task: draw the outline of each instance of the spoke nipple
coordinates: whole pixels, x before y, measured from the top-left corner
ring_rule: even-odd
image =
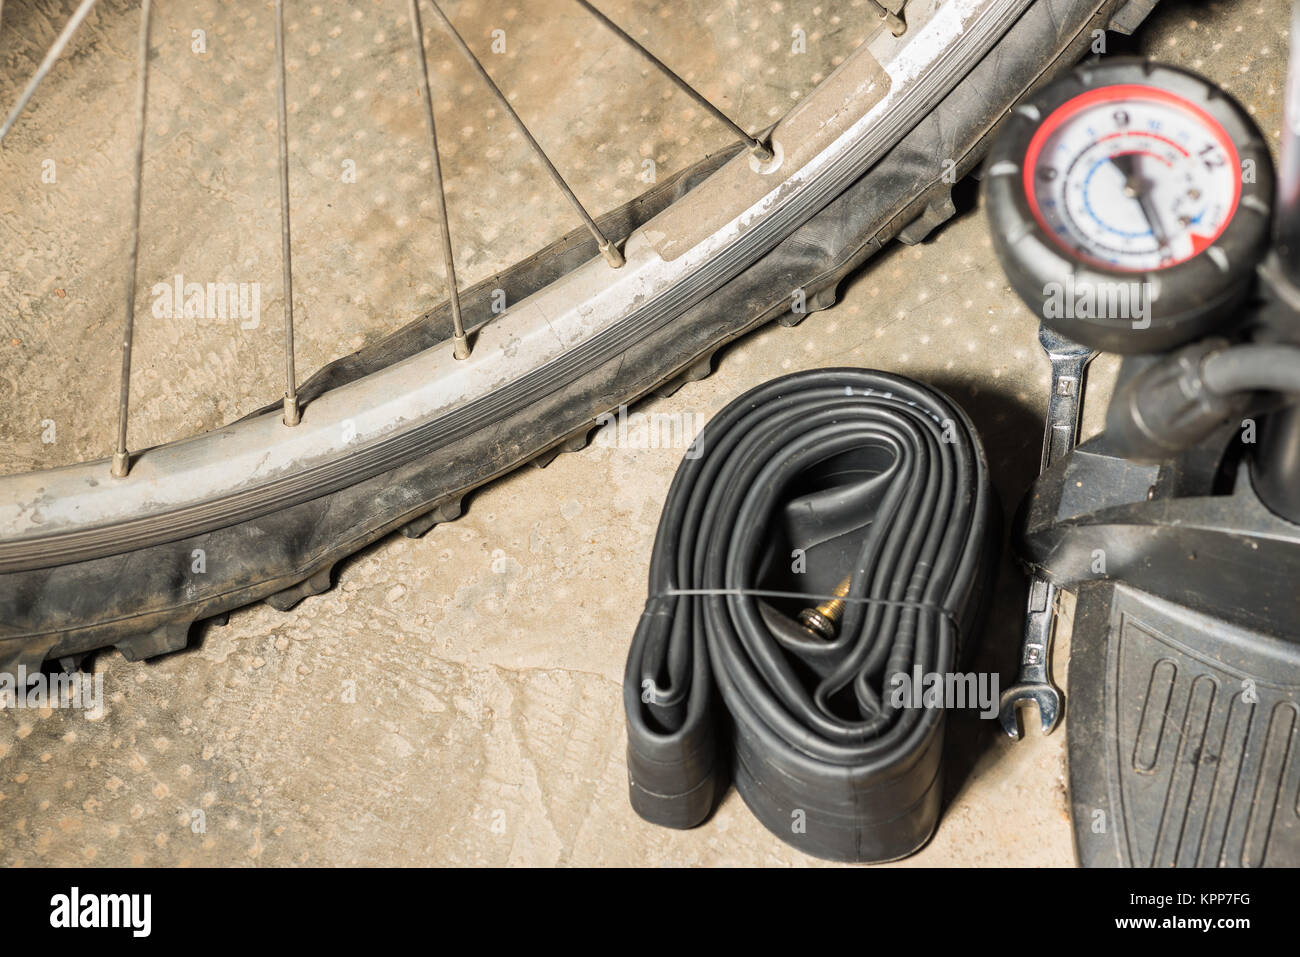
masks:
[[[471,348],[467,334],[453,335],[454,353],[454,358],[458,360],[468,359],[471,354]]]
[[[600,251],[611,267],[616,268],[622,267],[626,261],[623,255],[616,245],[611,241],[607,241],[599,245]]]
[[[298,425],[300,421],[300,409],[296,394],[292,394],[286,393],[284,397],[284,410],[283,421],[285,425],[290,427]]]
[[[113,456],[111,472],[114,477],[122,478],[128,475],[130,464],[130,453],[124,450],[115,452]]]
[[[774,152],[768,145],[761,140],[755,139],[750,145],[750,151],[752,156],[760,162],[767,162],[774,158]]]
[[[904,34],[906,30],[906,24],[901,16],[887,12],[882,18],[890,31],[895,36],[900,36]]]

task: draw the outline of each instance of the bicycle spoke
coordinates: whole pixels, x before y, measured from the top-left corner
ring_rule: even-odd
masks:
[[[751,135],[719,109],[662,61],[622,29],[608,17],[586,0],[577,0],[578,3],[618,37],[630,46],[672,81],[698,105],[727,127],[747,145],[753,155],[761,161],[770,160],[773,155],[770,147],[763,141]]]
[[[114,477],[124,477],[128,474],[130,461],[127,445],[127,431],[138,253],[144,145],[146,130],[146,116],[152,0],[142,0],[139,40],[139,56],[137,94],[137,137],[134,158],[134,177],[132,207],[132,220],[126,281],[126,298],[116,442],[111,471]]]
[[[468,46],[435,0],[430,0],[430,4],[443,26],[458,48],[493,94],[526,141],[533,150],[556,184],[596,240],[599,250],[611,266],[617,268],[625,263],[624,257],[615,244],[606,237],[582,204],[513,108],[506,97]]]
[[[13,126],[40,84],[94,5],[97,0],[83,0],[47,53],[0,129],[0,142]]]
[[[463,324],[455,269],[448,214],[441,168],[431,90],[428,78],[428,72],[418,0],[410,0],[411,21],[420,79],[420,86],[431,147],[431,165],[435,187],[434,192],[441,233],[446,281],[448,285],[453,326],[453,353],[456,359],[467,359],[472,352]]]
[[[284,305],[284,336],[286,387],[283,400],[283,421],[288,426],[296,426],[300,420],[300,410],[297,398],[294,347],[290,209],[288,173],[288,146],[283,11],[283,0],[275,0],[275,48],[277,64],[277,91],[279,171]]]

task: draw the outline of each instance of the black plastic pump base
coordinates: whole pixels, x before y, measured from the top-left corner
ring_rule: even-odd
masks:
[[[1071,644],[1070,698],[1072,733],[1068,738],[1069,781],[1077,858],[1082,865],[1093,867],[1241,867],[1300,866],[1300,644],[1255,632],[1119,583],[1101,582],[1080,589]]]
[[[1300,593],[1296,580],[1300,527],[1276,515],[1259,500],[1248,460],[1220,464],[1232,440],[1221,436],[1161,465],[1135,463],[1113,452],[1105,434],[1079,447],[1040,478],[1027,497],[1021,522],[1024,557],[1060,587],[1079,590],[1070,651],[1068,763],[1076,852],[1083,866],[1300,866]]]

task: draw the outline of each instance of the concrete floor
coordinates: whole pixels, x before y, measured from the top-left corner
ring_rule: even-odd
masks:
[[[415,541],[389,538],[343,564],[334,590],[281,615],[262,604],[233,614],[227,627],[204,627],[187,651],[142,665],[99,654],[108,702],[102,718],[60,710],[0,712],[0,863],[14,864],[813,864],[760,827],[733,792],[705,827],[678,833],[642,823],[627,804],[620,676],[641,603],[656,520],[680,451],[595,445],[540,470],[528,468],[472,496],[466,516]],[[268,3],[160,4],[141,276],[264,281],[262,327],[147,319],[141,323],[132,444],[137,447],[213,426],[255,407],[277,391],[278,247]],[[127,102],[134,18],[105,2],[0,156],[0,237],[0,469],[16,471],[106,455],[112,430],[111,382],[130,121],[91,104]],[[289,5],[291,127],[294,132],[295,271],[304,373],[400,323],[438,295],[437,246],[425,186],[403,3]],[[767,328],[724,352],[714,375],[644,409],[708,417],[745,389],[785,371],[847,363],[905,373],[939,385],[968,407],[980,427],[1005,505],[1011,509],[1037,463],[1047,376],[1032,318],[1001,279],[981,212],[971,210],[919,248],[893,247],[846,287],[841,304],[793,329]],[[665,176],[725,139],[602,38],[532,4],[465,3],[447,6],[476,46],[504,23],[508,51],[489,65],[597,209],[636,195],[645,157]],[[817,4],[682,4],[608,3],[620,20],[652,24],[661,50],[677,50],[709,92],[756,127],[857,43],[854,15],[835,20]],[[954,721],[949,805],[934,841],[904,865],[1067,865],[1073,860],[1065,790],[1063,733],[1011,743],[988,722]],[[431,65],[458,90],[438,103],[449,159],[458,259],[468,284],[572,227],[571,220],[432,30]],[[1205,72],[1240,97],[1275,143],[1281,119],[1286,2],[1165,3],[1138,40],[1140,51]],[[70,5],[38,2],[24,22],[9,2],[4,21],[32,23],[30,38],[0,26],[0,102],[7,102]],[[997,610],[975,667],[1013,672],[1024,583],[1005,561]],[[1096,430],[1115,363],[1094,363],[1085,428]],[[579,120],[545,117],[558,83],[585,106]],[[760,55],[784,49],[794,23],[808,29],[808,56]],[[64,186],[51,190],[32,173],[54,157]],[[463,201],[471,192],[510,202],[510,216]],[[192,29],[208,30],[208,53],[191,53]],[[1064,685],[1069,603],[1056,661]],[[358,183],[340,184],[342,160],[357,160]],[[57,422],[57,442],[41,442],[45,419]]]

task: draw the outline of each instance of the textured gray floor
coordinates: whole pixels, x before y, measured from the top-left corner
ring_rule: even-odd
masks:
[[[143,666],[106,653],[95,660],[109,700],[101,719],[59,710],[0,712],[0,861],[9,864],[321,864],[350,863],[815,864],[763,831],[733,794],[707,825],[688,834],[659,830],[639,821],[626,804],[620,679],[643,588],[658,510],[681,451],[597,445],[512,476],[473,496],[465,517],[418,540],[388,539],[343,565],[335,589],[283,615],[261,605],[233,614],[227,628],[206,628],[190,650]],[[263,325],[250,331],[208,321],[142,320],[131,443],[137,446],[208,428],[255,407],[277,391],[278,247],[268,3],[160,4],[141,276],[264,281]],[[129,98],[134,20],[106,1],[0,155],[0,470],[17,471],[108,454],[109,441],[130,124],[116,109]],[[439,293],[438,250],[425,184],[404,2],[288,5],[300,366],[306,372],[406,319]],[[642,410],[708,418],[741,391],[782,372],[847,362],[905,373],[943,386],[976,416],[1009,509],[1037,461],[1046,376],[1031,317],[1002,281],[977,209],[919,248],[894,247],[847,287],[842,303],[793,329],[767,328],[724,353],[716,374]],[[487,62],[593,207],[606,208],[636,195],[647,156],[664,176],[725,139],[620,50],[539,0],[512,6],[488,1],[447,6],[476,46],[505,28],[508,52]],[[863,2],[834,18],[815,3],[656,4],[608,3],[621,18],[653,26],[658,50],[679,52],[696,80],[750,126],[760,126],[854,46]],[[950,807],[932,844],[906,864],[1064,865],[1072,862],[1061,735],[1010,744],[986,722],[960,726]],[[432,66],[448,85],[437,106],[447,144],[459,261],[469,283],[572,227],[572,221],[461,67],[430,30]],[[1165,3],[1139,41],[1143,52],[1204,71],[1238,95],[1276,142],[1285,59],[1286,2]],[[8,2],[4,8],[35,7],[29,39],[0,27],[0,101],[8,103],[70,4]],[[980,666],[1012,669],[1024,583],[1008,565]],[[1115,365],[1095,363],[1086,418],[1095,428]],[[786,54],[794,27],[807,30],[808,55]],[[56,160],[59,187],[39,182],[40,161]],[[192,30],[207,29],[208,53],[191,53]],[[343,160],[357,161],[358,183],[340,183]],[[561,90],[571,114],[547,114]]]

